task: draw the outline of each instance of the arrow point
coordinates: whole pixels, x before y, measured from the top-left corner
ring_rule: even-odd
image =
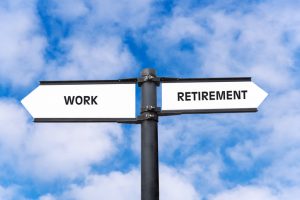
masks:
[[[37,87],[21,100],[22,105],[23,105],[28,112],[29,112],[32,117],[34,117],[34,113],[33,115],[34,111],[31,109],[33,108],[35,103],[33,98],[34,98],[35,95],[34,95],[37,91],[38,87]]]
[[[28,101],[28,96],[31,94],[28,94],[28,95],[24,97],[21,101],[21,103],[27,111],[29,114],[30,112],[31,117],[32,115],[29,108]]]
[[[257,107],[265,100],[268,95],[269,94],[260,87],[254,83],[253,83],[256,88],[257,98]]]

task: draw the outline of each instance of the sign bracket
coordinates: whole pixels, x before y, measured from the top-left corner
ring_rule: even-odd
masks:
[[[159,115],[155,112],[145,112],[147,113],[143,113],[139,116],[138,116],[136,121],[139,123],[141,123],[146,120],[153,120],[157,122],[158,122],[158,117]]]
[[[141,78],[138,78],[137,81],[139,87],[141,87],[144,82],[148,82],[150,81],[155,83],[157,87],[158,86],[159,86],[161,81],[160,77],[152,76],[154,75],[148,74],[150,75],[146,75]]]
[[[136,78],[128,78],[126,79],[108,80],[72,80],[54,81],[39,81],[40,85],[76,85],[80,84],[81,85],[98,84],[112,84],[129,83],[135,83],[139,80]]]
[[[160,81],[163,83],[172,83],[191,82],[238,82],[251,81],[251,77],[229,77],[211,78],[183,78],[165,77],[160,77]]]
[[[235,109],[211,109],[187,110],[167,110],[161,111],[157,114],[160,116],[169,116],[174,115],[191,114],[208,114],[225,113],[241,113],[248,112],[246,113],[252,112],[256,112],[259,110],[256,108],[237,108]]]
[[[161,110],[161,108],[159,107],[155,107],[151,105],[147,105],[147,106],[141,108],[141,112],[143,113],[144,112],[160,112]]]
[[[112,122],[119,123],[138,124],[139,124],[139,122],[137,118],[34,118],[34,120],[33,121],[37,123],[96,123],[94,122],[101,123],[108,123]]]

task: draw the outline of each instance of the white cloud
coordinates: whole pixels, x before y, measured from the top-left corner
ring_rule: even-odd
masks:
[[[251,182],[257,184],[256,188],[262,188],[267,187],[277,192],[271,197],[279,200],[288,199],[294,200],[298,198],[300,181],[296,178],[300,176],[300,155],[299,148],[300,146],[298,130],[299,130],[299,114],[300,109],[297,99],[299,99],[299,90],[291,90],[282,93],[276,96],[271,96],[262,111],[263,118],[256,124],[258,131],[261,131],[261,136],[238,144],[232,148],[228,149],[228,153],[239,168],[250,170],[262,163],[264,165],[260,170],[258,166],[259,175],[252,177]]]
[[[136,65],[133,57],[129,52],[127,48],[122,42],[120,38],[116,36],[100,35],[96,39],[85,36],[80,34],[81,35],[75,35],[67,39],[63,42],[65,46],[69,49],[69,53],[65,56],[67,61],[65,65],[57,67],[50,68],[49,72],[47,76],[52,79],[100,79],[123,78],[119,76],[124,73],[130,74],[131,69]]]
[[[28,1],[24,2],[18,1],[6,1],[0,3],[0,24],[1,28],[0,37],[0,41],[1,45],[0,50],[0,74],[1,82],[10,84],[14,86],[27,86],[35,80],[42,70],[42,65],[44,64],[43,57],[43,53],[46,43],[45,38],[40,34],[39,22],[35,12],[35,1]]]
[[[137,63],[124,42],[123,37],[127,30],[135,30],[146,26],[149,19],[152,8],[152,0],[135,1],[129,0],[122,0],[117,3],[106,0],[97,0],[89,1],[81,0],[71,1],[67,0],[61,1],[53,0],[49,5],[51,15],[57,17],[63,22],[68,22],[74,20],[79,19],[80,23],[75,23],[70,26],[66,25],[70,30],[69,35],[64,38],[59,38],[59,46],[64,52],[57,60],[53,60],[47,68],[45,76],[48,79],[102,79],[123,78],[119,75],[132,77],[133,71],[137,66]]]
[[[22,165],[24,172],[28,172],[35,168],[31,173],[43,179],[44,178],[50,180],[57,177],[75,178],[88,172],[91,164],[99,163],[117,151],[116,146],[117,142],[122,138],[122,131],[119,125],[107,124],[98,125],[96,124],[77,124],[73,125],[69,124],[50,125],[44,124],[38,124],[33,127],[34,129],[33,134],[27,138],[28,142],[26,145],[27,155],[22,160]],[[30,160],[29,164],[26,164],[26,160]],[[48,172],[45,174],[45,170]]]
[[[272,189],[268,187],[261,185],[247,185],[245,186],[238,186],[234,188],[222,191],[214,195],[210,195],[209,200],[238,200],[242,198],[244,200],[254,200],[252,199],[259,200],[297,200],[299,197],[300,192],[299,187],[286,187],[280,188],[277,190]]]
[[[209,119],[207,119],[200,121],[196,118],[192,118],[181,116],[178,117],[174,116],[168,119],[164,119],[162,116],[158,125],[159,152],[161,157],[165,159],[171,159],[175,156],[179,156],[178,152],[180,149],[180,156],[187,156],[194,147],[199,142],[203,141],[209,137],[211,142],[216,142],[220,140],[228,134],[228,131],[224,130],[223,127],[218,125],[217,122]],[[134,130],[134,134],[132,136],[132,144],[131,146],[134,152],[138,155],[140,155],[141,148],[140,145],[140,126]],[[202,127],[209,127],[202,131],[198,130]],[[211,135],[210,133],[212,132],[217,134]]]
[[[281,200],[295,200],[299,199],[300,191],[299,186],[295,187],[292,187],[286,188],[280,193],[279,198]]]
[[[162,165],[160,165],[160,199],[165,200],[170,200],[168,199],[177,200],[183,200],[181,199],[190,200],[196,200],[201,199],[200,196],[194,187],[189,179],[180,172],[180,171],[173,168]]]
[[[50,5],[51,5],[51,12],[54,16],[58,16],[68,21],[70,20],[74,20],[84,16],[89,13],[89,9],[87,5],[86,1],[82,0],[62,0],[64,1],[58,0],[52,0]]]
[[[289,154],[296,155],[293,152],[298,150],[300,144],[298,131],[299,129],[300,107],[296,100],[300,98],[300,94],[299,90],[291,90],[276,96],[270,96],[265,104],[264,109],[260,111],[263,116],[256,124],[256,131],[261,131],[261,135],[251,140],[239,144],[228,150],[228,152],[232,159],[241,167],[249,168],[258,160],[263,158],[270,159],[281,160]],[[292,159],[290,160],[296,164],[297,159]]]
[[[12,162],[14,158],[15,153],[19,151],[23,143],[26,139],[26,133],[29,129],[29,125],[26,122],[27,119],[25,111],[17,105],[16,101],[9,99],[0,99],[0,124],[1,128],[0,133],[0,147],[2,154],[0,161],[1,164],[5,164],[7,162]]]
[[[270,97],[264,110],[263,109],[264,118],[260,126],[262,127],[264,126],[272,128],[273,133],[271,142],[278,147],[279,146],[286,144],[285,146],[293,146],[299,144],[299,133],[298,135],[299,125],[298,120],[300,116],[300,106],[298,100],[300,97],[300,89],[292,89],[284,92],[276,96]],[[277,141],[280,144],[276,144]]]
[[[20,189],[16,186],[4,187],[0,185],[0,199],[3,200],[28,200],[28,199],[21,195],[20,196],[20,191],[17,189]]]
[[[227,149],[227,153],[230,157],[237,165],[240,169],[249,169],[255,164],[255,160],[259,158],[259,156],[261,156],[262,151],[254,148],[254,145],[257,145],[256,141],[247,141],[243,143],[240,143],[231,148],[229,148]]]
[[[223,114],[219,115],[184,115],[174,116],[166,118],[162,117],[159,124],[159,146],[161,154],[164,158],[171,159],[175,156],[187,156],[196,149],[200,152],[210,152],[215,153],[219,152],[221,146],[230,136],[234,136],[238,134],[235,128],[252,125],[249,121],[256,121],[251,116],[243,114]],[[204,147],[199,149],[199,144],[205,145]]]
[[[9,166],[13,172],[21,176],[26,177],[30,176],[35,177],[41,180],[46,180],[50,181],[59,178],[76,178],[89,172],[91,164],[97,164],[104,160],[117,151],[116,145],[122,141],[122,130],[119,124],[31,124],[27,124],[28,120],[28,115],[26,115],[23,108],[13,100],[0,100],[0,107],[1,111],[0,118],[0,126],[3,127],[0,131],[0,147],[3,153],[0,160],[0,166]]]
[[[205,131],[213,126],[218,130],[217,126],[225,127],[232,134],[222,134],[231,138],[234,132],[239,132],[242,126],[243,131],[237,141],[232,140],[231,144],[224,143],[218,138],[212,138],[216,149],[223,147],[227,149],[227,153],[240,168],[250,170],[254,167],[259,167],[257,176],[252,177],[257,182],[266,184],[272,183],[272,187],[282,187],[287,185],[294,186],[300,184],[292,177],[298,177],[299,143],[298,125],[299,117],[298,88],[299,71],[297,69],[295,56],[300,46],[299,34],[300,36],[298,4],[291,1],[264,1],[259,3],[253,4],[245,10],[237,7],[231,10],[225,10],[226,6],[221,8],[213,5],[190,9],[180,4],[174,9],[171,17],[163,20],[160,27],[149,31],[148,35],[152,36],[145,40],[150,47],[149,56],[156,58],[167,66],[180,62],[182,56],[186,62],[180,70],[174,69],[180,74],[183,67],[195,76],[196,73],[202,76],[252,76],[255,81],[269,92],[270,96],[266,100],[257,114],[240,119],[241,115],[227,119],[223,118],[220,124],[217,123],[218,117],[212,117],[210,126],[206,125],[200,126],[192,120],[188,120],[175,123],[169,121],[167,125],[160,127],[161,147],[164,156],[168,151],[172,153],[177,148],[176,156],[190,147],[193,142],[200,144],[199,134],[190,133],[191,140],[184,133],[188,130],[193,130],[192,125],[187,125],[195,123],[197,130]],[[180,41],[192,40],[193,47],[190,52],[179,49]],[[277,198],[263,191],[258,191],[258,198]],[[271,175],[278,170],[283,171],[277,176]],[[170,59],[169,52],[176,56]],[[209,137],[215,137],[215,132],[210,130],[213,134]],[[186,144],[183,150],[178,148]],[[227,124],[230,120],[234,125]],[[190,68],[190,63],[195,66]]]
[[[122,29],[137,29],[146,26],[152,11],[152,0],[120,0],[116,3],[108,0],[94,0],[90,1],[82,0],[74,0],[76,1],[66,0],[60,1],[56,0],[52,0],[50,6],[51,13],[59,18],[64,21],[76,20],[80,18],[85,24],[80,24],[81,28],[96,28],[101,25],[103,29],[107,30],[118,27],[121,32],[125,31]],[[126,22],[123,20],[126,19]]]
[[[254,80],[274,91],[284,90],[295,86],[297,78],[292,72],[296,67],[294,58],[295,52],[300,46],[299,33],[300,33],[298,17],[299,13],[297,7],[294,3],[283,1],[266,1],[234,9],[227,11],[225,5],[221,6],[218,3],[192,9],[183,3],[179,3],[173,10],[172,15],[163,19],[160,25],[156,28],[149,30],[144,40],[149,47],[148,54],[154,59],[158,59],[158,63],[169,68],[173,65],[180,65],[180,69],[184,68],[192,74],[197,74],[201,77],[206,76],[252,76]],[[178,69],[172,68],[175,73],[182,74]],[[188,50],[183,47],[187,42]],[[227,4],[232,6],[233,2]]]
[[[112,172],[106,175],[91,175],[87,177],[83,186],[79,185],[73,185],[70,190],[63,195],[62,199],[84,200],[87,199],[93,200],[100,199],[111,199],[115,200],[140,199],[140,182],[139,175],[138,171],[134,170],[124,174],[120,172]]]
[[[105,25],[109,24],[109,26],[114,25],[127,28],[135,29],[141,27],[146,26],[149,18],[150,17],[152,0],[121,0],[116,3],[109,0],[94,0],[90,2],[93,7],[93,14],[90,19],[97,24],[99,23]],[[126,24],[125,20],[126,18]]]
[[[166,42],[178,42],[183,38],[191,37],[193,38],[197,38],[201,36],[204,32],[203,28],[197,24],[197,23],[193,18],[184,16],[177,16],[168,20],[165,24],[160,31],[161,36],[165,37],[165,39],[170,40]]]
[[[53,60],[47,70],[45,77],[49,79],[103,79],[122,78],[121,75],[131,77],[137,74],[133,75],[134,69],[138,67],[134,58],[127,46],[124,42],[123,37],[127,30],[134,30],[142,27],[146,25],[151,13],[152,5],[152,0],[132,1],[122,0],[117,3],[105,0],[97,0],[89,1],[81,0],[71,1],[67,0],[63,1],[58,1],[54,0],[50,5],[52,15],[57,17],[64,22],[66,21],[80,19],[80,23],[74,23],[69,28],[70,32],[67,37],[59,39],[59,47],[65,51],[57,60]],[[72,10],[66,8],[72,7]],[[124,21],[126,18],[126,24]]]
[[[173,115],[173,120],[169,119],[170,120],[161,119],[158,130],[159,134],[159,151],[160,161],[163,163],[174,163],[178,174],[193,185],[197,191],[204,195],[208,194],[212,192],[218,191],[224,187],[224,183],[221,177],[221,173],[224,169],[224,164],[221,156],[219,153],[221,144],[223,143],[225,138],[230,136],[228,131],[222,126],[218,122],[211,119],[185,118],[184,116],[174,117]],[[132,148],[136,155],[140,155],[140,129],[136,128],[132,137]],[[203,144],[203,148],[199,150],[199,143]],[[161,170],[164,170],[164,165],[162,165]],[[213,149],[209,146],[213,146]]]
[[[180,167],[180,169],[185,176],[190,180],[191,180],[195,187],[196,187],[197,191],[201,191],[201,193],[205,195],[218,191],[222,190],[225,186],[225,181],[223,181],[221,177],[221,173],[224,169],[224,164],[220,155],[211,153],[208,153],[199,155],[198,154],[187,157],[183,166]]]
[[[198,44],[200,46],[203,39],[204,41],[205,34],[204,30],[197,22],[192,16],[186,15],[175,14],[171,18],[161,16],[159,20],[161,24],[158,26],[152,27],[154,28],[149,30],[142,37],[144,41],[147,45],[147,55],[156,62],[158,66],[162,66],[169,74],[166,76],[174,76],[174,74],[180,77],[184,73],[192,71],[196,68],[200,66],[200,61],[198,53],[196,52]],[[177,70],[183,68],[186,70]]]
[[[199,199],[196,189],[205,196],[212,191],[223,190],[210,198],[214,200],[234,200],[243,197],[251,199],[278,200],[284,199],[295,200],[299,198],[299,142],[299,92],[295,83],[299,80],[295,64],[295,51],[299,49],[300,43],[299,4],[294,2],[280,1],[267,1],[253,6],[246,12],[235,10],[228,11],[212,6],[187,10],[179,4],[171,17],[154,19],[157,26],[143,36],[149,48],[148,55],[168,67],[173,63],[183,66],[178,69],[172,68],[180,75],[183,68],[197,76],[253,76],[254,80],[272,92],[258,113],[254,117],[244,115],[196,118],[186,118],[160,122],[160,152],[164,160],[175,160],[175,156],[184,157],[183,161],[176,161],[180,170],[161,167],[161,199]],[[122,36],[127,29],[134,30],[146,27],[151,11],[152,1],[131,1],[123,0],[116,4],[109,1],[69,1],[59,2],[55,0],[52,14],[57,15],[67,22],[78,19],[82,20],[80,25],[73,25],[68,38],[60,38],[60,45],[67,50],[62,62],[55,60],[50,65],[44,66],[43,54],[46,44],[45,39],[40,33],[40,25],[34,9],[35,2],[7,1],[0,3],[0,44],[0,77],[3,82],[19,86],[28,85],[42,73],[46,72],[43,76],[49,79],[96,79],[117,78],[133,71],[136,64],[129,50],[123,42]],[[28,116],[15,101],[1,99],[0,104],[0,147],[1,153],[0,166],[10,166],[17,175],[36,177],[47,180],[58,178],[75,178],[81,175],[87,175],[86,182],[72,187],[63,197],[83,199],[87,196],[94,198],[139,199],[139,173],[135,170],[126,173],[114,172],[104,175],[89,175],[91,165],[99,163],[117,151],[116,145],[122,140],[122,132],[119,125],[93,125],[89,124],[63,125],[34,125],[27,123]],[[249,169],[262,159],[268,163],[261,169],[257,169],[260,173],[250,181],[258,185],[238,186],[226,191],[220,176],[225,164],[218,153],[220,148],[227,148],[226,153],[241,169]],[[0,198],[8,199],[13,197],[14,191],[9,188],[0,187]],[[225,141],[240,131],[239,127],[243,127],[242,136],[227,147]],[[140,132],[136,131],[134,147],[140,153]],[[56,199],[54,195],[48,194],[39,198],[43,200]],[[214,146],[207,149],[199,148],[199,144],[209,144]],[[188,50],[180,49],[186,43]],[[198,185],[208,183],[206,188]],[[48,67],[46,71],[42,66]]]
[[[55,45],[47,42],[46,36],[42,34],[42,29],[48,27],[43,27],[37,14],[37,5],[36,1],[30,1],[26,3],[19,1],[6,1],[0,5],[0,24],[2,28],[0,35],[0,41],[2,45],[0,49],[0,77],[2,82],[10,84],[14,86],[27,86],[33,83],[39,77],[45,79],[103,79],[120,78],[121,74],[131,76],[133,68],[137,66],[136,62],[122,39],[124,29],[130,28],[134,29],[145,25],[151,12],[151,0],[137,1],[123,1],[116,4],[109,1],[98,1],[88,2],[79,0],[75,1],[70,1],[66,0],[62,2],[53,1],[48,3],[49,9],[49,16],[55,18],[59,17],[63,21],[71,21],[82,17],[82,23],[68,27],[68,24],[63,24],[64,28],[70,28],[70,34],[66,37],[57,38],[58,42],[57,47],[64,51],[54,61],[49,58],[45,59],[47,45]],[[117,29],[111,24],[119,24]],[[122,22],[126,18],[127,23]],[[62,27],[52,27],[57,29]]]
[[[300,150],[299,145],[297,149],[292,149],[285,152],[282,152],[281,155],[277,156],[276,157],[272,163],[272,165],[264,169],[261,176],[257,181],[262,184],[264,184],[276,189],[281,190],[285,190],[289,188],[297,187],[300,188],[300,181],[298,178],[300,175]]]
[[[83,185],[74,185],[63,195],[58,199],[67,199],[78,200],[91,199],[89,200],[98,199],[128,200],[127,199],[137,200],[140,199],[140,190],[141,185],[140,180],[140,172],[136,170],[133,170],[126,173],[116,172],[112,172],[106,175],[89,175],[86,179]],[[187,178],[182,174],[176,170],[167,166],[161,165],[160,168],[160,199],[165,200],[173,199],[174,200],[180,200],[184,199],[189,200],[198,200],[200,197],[193,186]]]
[[[11,200],[13,197],[15,192],[14,191],[12,188],[4,188],[0,186],[0,199]]]
[[[56,200],[56,199],[53,195],[49,194],[45,195],[44,195],[40,197],[39,196],[39,200]]]
[[[269,190],[271,189],[260,187],[251,186],[245,187],[240,186],[235,188],[234,188],[231,190],[225,191],[209,199],[212,200],[241,200],[239,199],[248,200],[279,200],[276,196],[271,193],[273,192]]]
[[[295,82],[295,78],[291,72],[293,68],[294,60],[294,52],[299,46],[299,40],[295,38],[286,36],[290,34],[293,35],[299,33],[299,21],[293,19],[287,20],[281,20],[294,15],[299,15],[293,4],[285,4],[288,9],[286,13],[286,9],[282,10],[282,4],[274,4],[267,2],[254,7],[252,11],[245,14],[238,12],[227,14],[223,12],[216,14],[212,14],[212,19],[215,29],[215,33],[211,39],[212,43],[210,44],[208,49],[205,49],[205,68],[207,73],[218,74],[218,70],[228,70],[224,75],[229,75],[233,72],[243,75],[250,74],[256,80],[274,90],[284,90],[292,87]],[[213,56],[220,56],[224,60],[217,59]],[[218,48],[221,44],[224,48]]]

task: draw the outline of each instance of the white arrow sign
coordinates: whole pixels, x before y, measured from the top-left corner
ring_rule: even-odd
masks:
[[[88,118],[103,118],[107,119],[116,118],[135,118],[135,109],[136,105],[135,100],[135,91],[136,83],[100,84],[70,84],[50,84],[40,85],[21,101],[24,106],[35,119],[53,119],[57,118],[61,119]]]
[[[202,81],[200,82],[180,82],[162,83],[162,112],[174,112],[179,111],[183,113],[196,112],[222,112],[233,111],[231,112],[245,111],[247,110],[252,111],[256,111],[258,107],[266,97],[268,94],[254,83],[250,81],[234,81],[234,79],[225,81],[220,81],[214,82],[211,78],[209,82]]]

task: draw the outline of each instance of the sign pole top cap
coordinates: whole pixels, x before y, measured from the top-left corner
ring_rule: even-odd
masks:
[[[146,68],[142,70],[141,75],[142,76],[147,76],[151,75],[152,76],[156,76],[156,70],[152,68]]]

